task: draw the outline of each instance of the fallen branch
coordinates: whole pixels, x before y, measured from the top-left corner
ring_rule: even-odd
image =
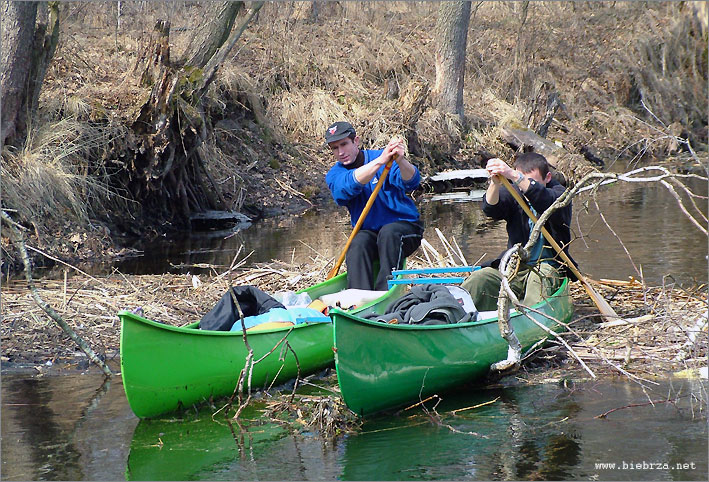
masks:
[[[457,412],[479,408],[483,406],[489,405],[494,403],[500,399],[499,395],[495,399],[472,406],[459,409],[452,410],[450,413],[453,415],[457,414]]]
[[[605,418],[611,413],[624,409],[630,408],[650,405],[654,406],[655,404],[668,403],[674,404],[678,401],[680,397],[676,397],[678,398],[665,400],[650,401],[642,403],[630,404],[625,406],[614,408],[594,417],[595,418]]]
[[[25,274],[28,286],[37,305],[51,318],[59,325],[62,329],[80,348],[85,353],[89,359],[100,367],[106,376],[111,377],[113,373],[103,360],[102,361],[93,350],[63,319],[51,306],[42,299],[35,285],[31,269],[31,263],[23,235],[20,230],[21,226],[14,222],[6,212],[2,210],[2,219],[10,230],[10,237],[20,252],[25,268]]]
[[[25,244],[26,248],[36,252],[41,255],[47,258],[59,263],[67,266],[86,276],[92,280],[98,283],[103,285],[103,282],[93,277],[87,273],[76,267],[59,259],[48,254],[43,251],[33,247]]]
[[[504,290],[505,297],[512,301],[518,311],[523,314],[529,311],[542,315],[562,326],[565,326],[568,330],[568,326],[560,322],[560,321],[541,312],[528,307],[519,302],[508,283],[505,277],[503,279],[500,297],[503,296],[502,290]],[[581,359],[564,339],[555,332],[532,317],[528,316],[530,320],[547,333],[553,336],[568,349],[572,355],[590,375],[593,379],[597,377],[593,372]],[[510,363],[510,356],[508,353],[508,359],[503,362],[499,362],[494,365]],[[509,313],[507,316],[507,324],[512,331],[511,325],[509,325]],[[521,345],[519,350],[521,354]],[[498,309],[498,317],[500,315]],[[520,363],[519,359],[516,363]],[[511,346],[510,351],[513,350]]]
[[[510,311],[509,307],[511,299],[517,300],[509,285],[509,280],[516,276],[522,256],[526,256],[526,252],[520,256],[520,246],[517,244],[505,252],[501,259],[499,269],[502,276],[498,300],[498,325],[501,335],[508,343],[508,354],[506,359],[495,363],[490,366],[490,371],[499,373],[509,370],[515,370],[519,368],[521,360],[522,349],[521,344],[510,323]]]

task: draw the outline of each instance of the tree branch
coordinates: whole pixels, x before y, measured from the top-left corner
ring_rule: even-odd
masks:
[[[249,15],[240,26],[208,61],[204,68],[204,74],[201,83],[196,89],[197,97],[201,96],[212,81],[215,73],[235,44],[239,39],[251,21],[265,3],[264,1],[254,3]]]
[[[38,306],[52,319],[59,325],[62,329],[80,348],[87,356],[90,360],[99,366],[107,377],[113,376],[113,373],[103,360],[101,360],[88,344],[75,332],[51,306],[42,299],[34,283],[31,270],[31,263],[24,239],[18,224],[14,222],[8,214],[3,210],[1,214],[3,220],[10,230],[10,238],[20,252],[25,268],[25,272],[27,283],[33,298]]]

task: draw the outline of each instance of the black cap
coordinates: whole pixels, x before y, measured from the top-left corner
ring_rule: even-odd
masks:
[[[347,137],[354,136],[356,135],[355,130],[351,124],[343,121],[339,121],[334,123],[326,129],[325,137],[326,143],[338,141]]]

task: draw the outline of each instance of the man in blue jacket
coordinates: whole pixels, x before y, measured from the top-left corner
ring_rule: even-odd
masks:
[[[383,150],[360,150],[360,140],[351,124],[344,122],[336,122],[326,129],[325,139],[337,162],[326,175],[326,182],[336,203],[349,209],[352,226],[355,226],[388,161],[394,157],[394,163],[360,229],[354,238],[346,255],[348,275],[348,288],[387,290],[387,278],[393,269],[400,269],[405,258],[412,254],[420,245],[424,229],[417,209],[412,199],[406,195],[420,185],[420,174],[418,169],[405,158],[405,147],[402,138],[393,138]],[[378,259],[381,266],[377,278],[373,280],[373,262]]]
[[[528,242],[533,224],[512,195],[503,187],[497,175],[503,176],[512,182],[527,200],[534,214],[538,217],[565,191],[565,187],[553,179],[546,158],[538,153],[530,152],[517,156],[513,169],[500,159],[494,158],[489,160],[486,167],[491,176],[490,184],[483,199],[483,213],[496,220],[505,220],[508,236],[508,249],[518,243],[523,246]],[[555,252],[540,233],[538,241],[532,249],[527,264],[520,264],[518,274],[509,282],[513,292],[526,306],[532,306],[557,290],[564,276],[575,278],[557,259]],[[502,276],[498,270],[501,255],[485,267],[475,272],[463,282],[462,287],[469,291],[478,311],[496,310]],[[572,212],[571,203],[555,211],[544,226],[568,255],[568,245],[571,239],[570,227]]]

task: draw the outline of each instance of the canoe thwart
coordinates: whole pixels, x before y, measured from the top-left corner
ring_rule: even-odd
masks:
[[[461,283],[466,279],[462,277],[437,277],[435,278],[410,278],[408,279],[404,278],[392,280],[388,280],[388,289],[395,285],[404,284],[452,284]]]
[[[457,266],[455,267],[445,267],[425,268],[417,269],[397,270],[393,270],[392,273],[393,276],[401,275],[416,274],[432,274],[447,273],[466,272],[470,272],[478,270],[482,267],[478,266]]]
[[[414,269],[393,270],[391,274],[395,277],[405,275],[428,274],[455,273],[463,273],[472,272],[480,269],[480,266],[457,266],[455,267],[441,267]],[[465,278],[461,277],[420,277],[418,278],[401,278],[388,280],[388,288],[400,284],[453,284],[462,283]]]

